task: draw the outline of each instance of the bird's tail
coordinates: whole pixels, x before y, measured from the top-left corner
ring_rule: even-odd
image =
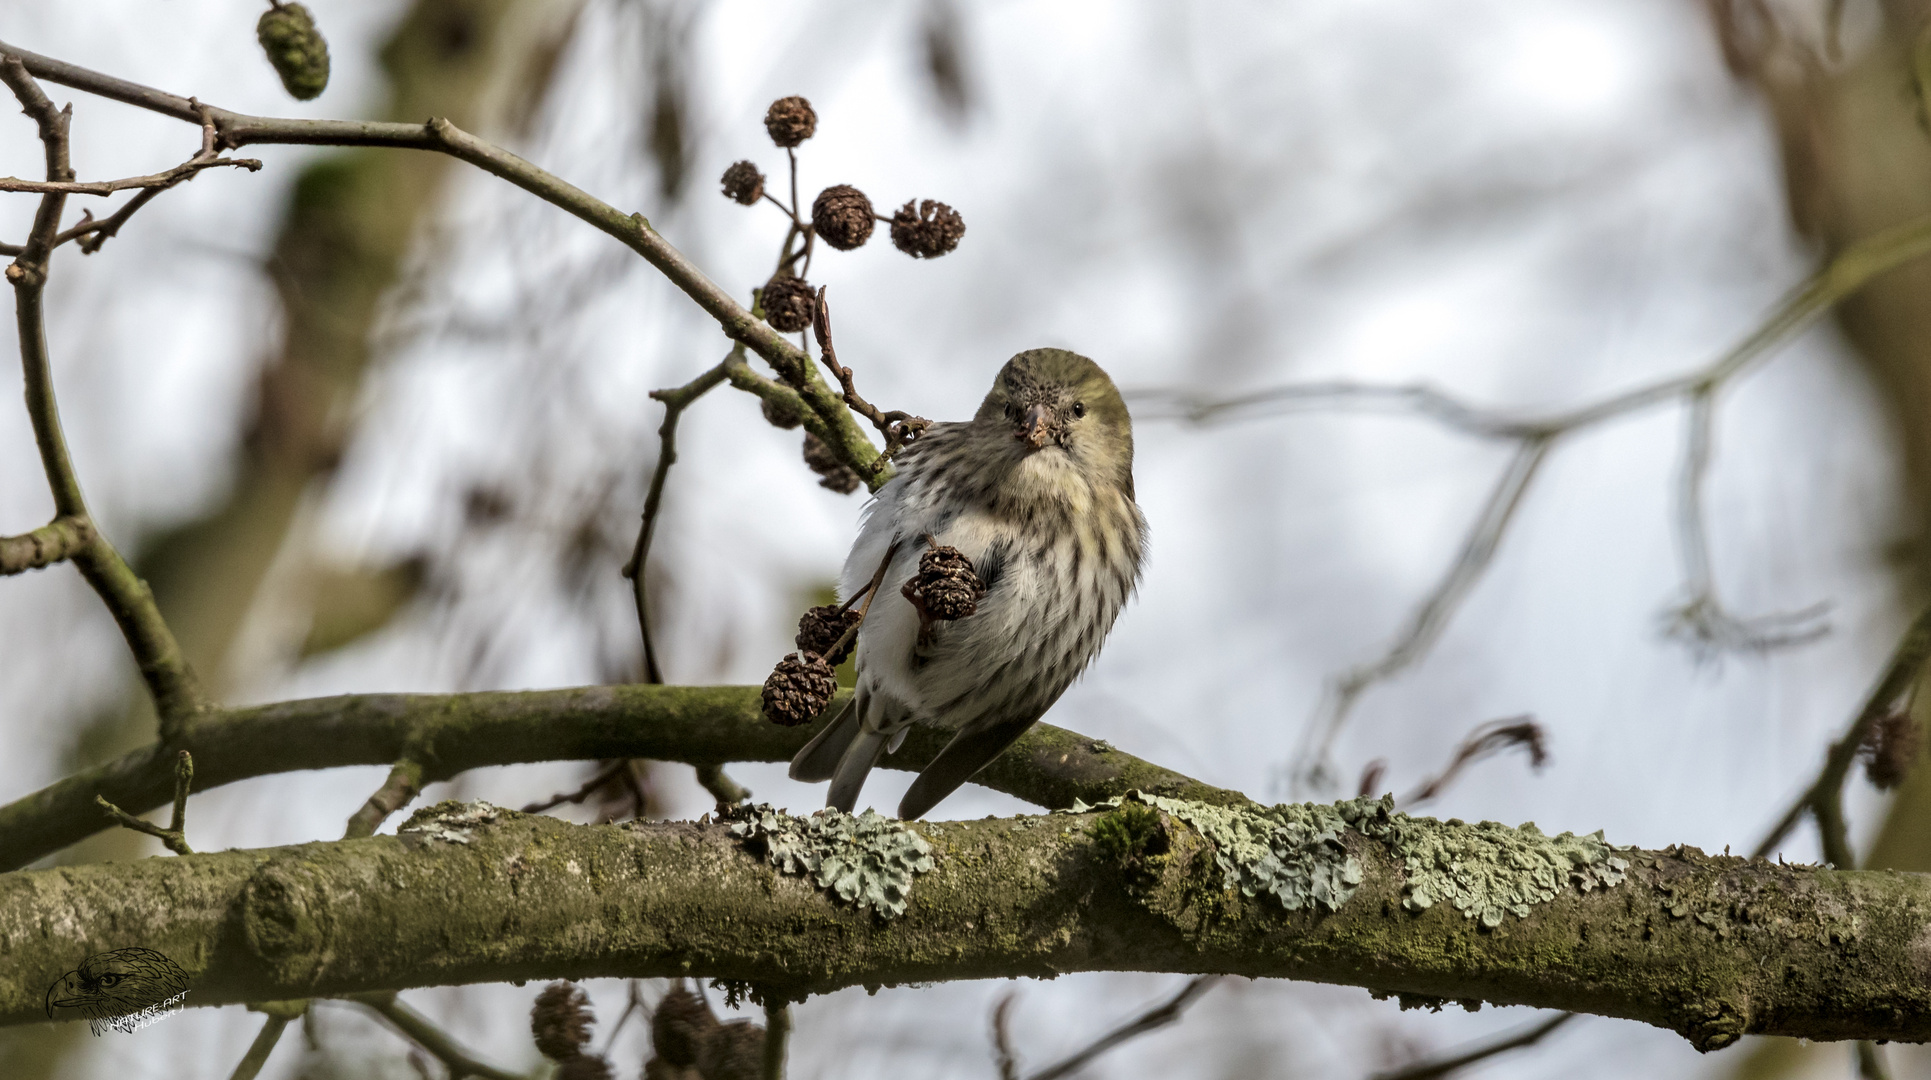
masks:
[[[821,782],[834,776],[847,749],[859,731],[863,710],[858,705],[859,698],[865,696],[862,692],[848,699],[839,714],[792,758],[788,774],[791,779],[803,782]]]
[[[838,763],[829,789],[826,805],[850,814],[867,777],[890,740],[890,735],[869,730],[855,723],[853,736]]]

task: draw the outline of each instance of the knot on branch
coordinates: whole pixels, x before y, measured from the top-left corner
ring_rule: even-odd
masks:
[[[285,986],[305,987],[313,984],[330,961],[337,939],[330,892],[319,871],[295,856],[272,860],[255,873],[243,891],[241,921],[243,938],[250,953],[267,966],[274,981]]]

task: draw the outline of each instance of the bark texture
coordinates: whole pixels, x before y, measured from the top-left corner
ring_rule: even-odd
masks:
[[[1128,849],[1118,843],[1117,812],[912,825],[930,847],[931,869],[912,880],[903,915],[886,920],[774,866],[767,854],[720,822],[582,826],[500,810],[489,823],[463,818],[481,804],[443,804],[417,815],[398,836],[14,873],[0,879],[0,1024],[42,1020],[46,988],[87,955],[136,945],[164,952],[191,975],[189,1004],[206,1005],[483,981],[697,975],[744,981],[788,999],[850,986],[1117,970],[1240,973],[1359,985],[1414,1005],[1486,1002],[1572,1009],[1659,1024],[1710,1050],[1750,1032],[1908,1040],[1931,1039],[1931,876],[1890,872],[1842,872],[1676,850],[1621,853],[1629,867],[1621,882],[1583,892],[1572,885],[1491,927],[1444,902],[1411,911],[1413,872],[1389,842],[1346,829],[1328,847],[1361,867],[1360,883],[1335,906],[1286,911],[1274,897],[1227,889],[1206,837],[1165,814]],[[1423,838],[1483,827],[1404,818],[1403,827]]]

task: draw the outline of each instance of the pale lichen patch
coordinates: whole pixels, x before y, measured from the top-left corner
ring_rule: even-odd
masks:
[[[766,861],[783,873],[808,877],[846,902],[888,920],[905,912],[914,876],[933,870],[932,845],[915,831],[870,809],[858,817],[828,808],[801,818],[762,804],[730,812],[732,835],[762,844]]]
[[[1629,864],[1600,834],[1546,836],[1531,823],[1512,828],[1492,821],[1476,824],[1411,817],[1393,810],[1392,798],[1362,798],[1330,804],[1220,806],[1133,792],[1100,805],[1116,807],[1131,798],[1181,821],[1209,840],[1227,888],[1238,888],[1245,896],[1272,895],[1289,911],[1317,906],[1336,911],[1352,897],[1363,880],[1363,867],[1342,840],[1347,828],[1385,844],[1402,863],[1405,875],[1403,906],[1419,912],[1443,903],[1493,929],[1509,914],[1524,918],[1535,904],[1548,902],[1570,887],[1584,893],[1622,883]],[[1074,813],[1098,808],[1075,803]]]
[[[1490,821],[1473,824],[1413,817],[1393,811],[1391,799],[1378,800],[1362,798],[1336,805],[1358,831],[1386,842],[1403,863],[1406,878],[1403,905],[1410,910],[1421,911],[1443,902],[1490,928],[1499,926],[1507,913],[1526,918],[1534,904],[1549,902],[1569,887],[1584,893],[1622,883],[1629,864],[1598,832],[1583,837],[1567,832],[1547,837],[1531,822],[1514,828]]]
[[[471,843],[476,829],[493,823],[511,811],[481,800],[466,803],[453,800],[448,800],[415,812],[398,830],[399,835],[421,835],[427,838],[465,845]]]

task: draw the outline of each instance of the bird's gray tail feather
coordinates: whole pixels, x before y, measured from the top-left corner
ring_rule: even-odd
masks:
[[[848,813],[852,812],[867,777],[884,750],[889,739],[888,735],[863,729],[862,725],[854,724],[855,733],[838,764],[829,789],[826,805]]]
[[[847,700],[841,712],[816,736],[793,757],[789,769],[789,778],[803,782],[821,782],[834,777],[840,762],[853,739],[859,733],[862,710],[856,707],[857,695]]]
[[[1031,727],[1035,717],[1025,717],[1013,721],[962,730],[919,775],[903,797],[898,813],[899,819],[909,821],[919,818],[1005,751]]]

